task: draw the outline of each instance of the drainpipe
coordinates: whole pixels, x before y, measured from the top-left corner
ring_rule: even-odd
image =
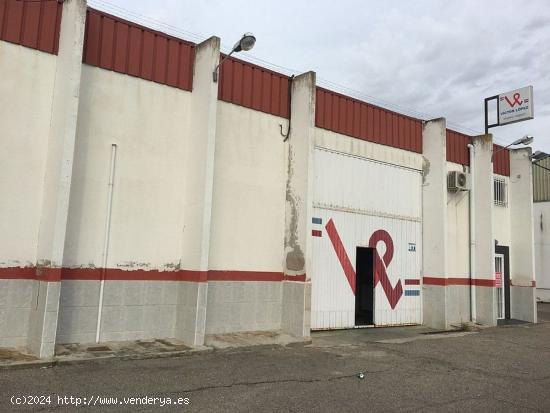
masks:
[[[109,245],[110,241],[110,231],[111,223],[112,205],[114,181],[114,176],[116,160],[117,144],[112,144],[110,167],[110,173],[108,187],[108,198],[106,218],[105,229],[104,246],[102,268],[102,274],[100,284],[99,300],[98,307],[96,331],[96,343],[99,343],[101,326],[101,320],[103,305],[105,278],[107,266]]]
[[[469,266],[470,310],[470,321],[474,323],[476,322],[476,298],[475,289],[473,282],[475,271],[475,251],[476,247],[475,228],[475,148],[473,144],[468,144],[470,160],[470,181],[469,206],[469,237],[470,241]]]

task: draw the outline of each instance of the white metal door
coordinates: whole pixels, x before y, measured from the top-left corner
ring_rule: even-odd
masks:
[[[505,303],[504,280],[504,255],[500,254],[495,254],[495,283],[497,299],[497,319],[504,319],[506,314],[505,310]]]
[[[421,176],[419,171],[320,149],[315,149],[315,170],[312,257],[312,329],[353,327],[355,323],[355,265],[357,247],[371,247],[376,249],[377,264],[375,273],[374,302],[374,324],[379,325],[416,324],[422,322],[420,277],[421,267]]]

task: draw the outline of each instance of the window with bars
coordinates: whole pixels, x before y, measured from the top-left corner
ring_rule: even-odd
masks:
[[[494,204],[498,206],[506,207],[508,202],[507,191],[507,184],[504,178],[498,177],[494,177]]]

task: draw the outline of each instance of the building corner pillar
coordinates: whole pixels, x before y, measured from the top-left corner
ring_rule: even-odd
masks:
[[[537,314],[536,299],[534,238],[533,193],[531,151],[530,147],[510,151],[510,182],[509,186],[511,231],[513,235],[511,239],[510,252],[511,271],[510,278],[510,294],[511,318],[532,322],[537,322]]]
[[[195,55],[190,114],[191,123],[183,161],[186,176],[183,192],[184,225],[182,258],[181,264],[184,269],[193,271],[196,275],[197,282],[180,282],[176,322],[176,337],[191,346],[200,346],[204,344],[208,284],[207,277],[209,266],[210,243],[216,136],[218,83],[214,82],[212,74],[219,61],[220,51],[220,38],[212,37],[195,46]]]
[[[59,304],[61,272],[63,260],[76,136],[86,12],[86,0],[69,0],[64,2],[63,8],[52,101],[51,121],[49,130],[39,232],[37,248],[36,279],[33,289],[33,302],[29,322],[28,347],[31,352],[42,358],[48,358],[54,356]]]
[[[436,329],[444,329],[448,328],[446,289],[448,275],[447,254],[447,176],[446,153],[446,121],[443,117],[424,122],[422,135],[423,147],[423,181],[422,185],[423,207],[422,217],[423,285],[423,324]]]
[[[496,325],[496,292],[494,286],[494,256],[495,246],[493,224],[494,189],[493,178],[493,143],[492,134],[472,137],[472,142],[474,149],[474,174],[471,178],[474,185],[474,200],[475,232],[474,236],[475,242],[475,251],[474,255],[475,265],[472,281],[475,292],[476,323],[492,326]]]
[[[311,246],[312,212],[313,156],[315,129],[315,115],[316,73],[308,72],[292,78],[289,136],[287,141],[286,180],[285,227],[283,267],[285,280],[283,284],[282,305],[282,330],[296,337],[306,338],[310,336],[311,306],[311,286],[308,275],[311,268]]]

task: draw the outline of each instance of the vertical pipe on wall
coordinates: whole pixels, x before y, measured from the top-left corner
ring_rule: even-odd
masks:
[[[470,241],[469,264],[470,264],[469,268],[470,304],[470,321],[474,323],[476,322],[476,303],[475,288],[473,284],[475,268],[475,250],[476,246],[475,231],[475,148],[473,144],[468,144],[470,159],[470,181],[471,183],[469,197],[469,237]]]
[[[105,278],[107,268],[108,254],[110,238],[110,229],[111,223],[112,205],[114,181],[115,166],[116,162],[117,146],[116,144],[112,144],[111,149],[110,172],[108,186],[108,197],[104,239],[104,246],[102,268],[102,274],[100,284],[99,300],[98,307],[96,331],[96,343],[98,343],[100,339],[101,321],[103,302]]]

